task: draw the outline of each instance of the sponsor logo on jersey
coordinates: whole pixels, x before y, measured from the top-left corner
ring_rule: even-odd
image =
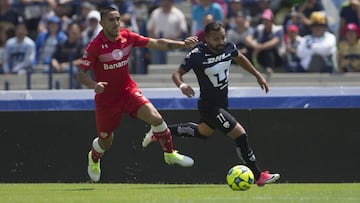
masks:
[[[204,64],[209,64],[218,62],[223,60],[231,56],[231,54],[229,53],[227,54],[223,53],[222,55],[219,55],[215,57],[207,58],[207,62],[204,62]]]
[[[126,66],[128,64],[128,60],[122,60],[124,61],[120,61],[114,64],[105,64],[107,63],[103,64],[104,71],[105,70],[110,70],[120,68]]]
[[[102,49],[108,48],[108,45],[107,44],[103,44],[101,45]]]

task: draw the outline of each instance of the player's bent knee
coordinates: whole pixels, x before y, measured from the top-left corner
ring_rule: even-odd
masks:
[[[213,135],[214,130],[207,126],[206,124],[202,123],[200,124],[199,124],[197,128],[199,133],[205,138],[208,138]]]
[[[233,129],[229,132],[227,134],[231,139],[235,139],[240,136],[244,134],[246,134],[246,132],[244,128],[238,123],[237,123]]]
[[[160,115],[160,117],[156,116],[151,119],[151,123],[150,124],[154,126],[157,126],[162,124],[163,123],[163,119]]]
[[[155,110],[153,111],[147,115],[146,116],[148,121],[150,125],[157,126],[162,124],[164,120],[163,119],[161,115],[158,111]]]

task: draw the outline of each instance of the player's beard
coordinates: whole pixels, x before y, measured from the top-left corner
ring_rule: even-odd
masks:
[[[222,52],[224,50],[225,46],[223,45],[220,45],[216,46],[216,51],[218,52]]]
[[[121,28],[117,27],[115,27],[110,31],[112,32],[109,32],[112,37],[116,38],[118,36],[119,30]]]
[[[224,45],[218,45],[214,46],[209,43],[208,44],[207,46],[213,51],[217,53],[222,52],[224,49]]]

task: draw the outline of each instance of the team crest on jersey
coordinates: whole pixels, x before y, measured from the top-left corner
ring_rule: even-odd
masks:
[[[122,51],[119,49],[114,49],[112,52],[112,57],[116,60],[120,60],[123,56],[124,55]]]

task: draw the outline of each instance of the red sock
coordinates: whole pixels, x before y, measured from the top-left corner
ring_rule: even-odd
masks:
[[[92,150],[91,155],[93,162],[97,163],[99,160],[103,155],[103,153],[101,153],[97,152],[93,147]]]
[[[172,136],[170,130],[168,128],[165,131],[161,132],[153,132],[153,134],[159,141],[162,147],[165,152],[169,152],[169,153],[173,152],[173,147]]]

